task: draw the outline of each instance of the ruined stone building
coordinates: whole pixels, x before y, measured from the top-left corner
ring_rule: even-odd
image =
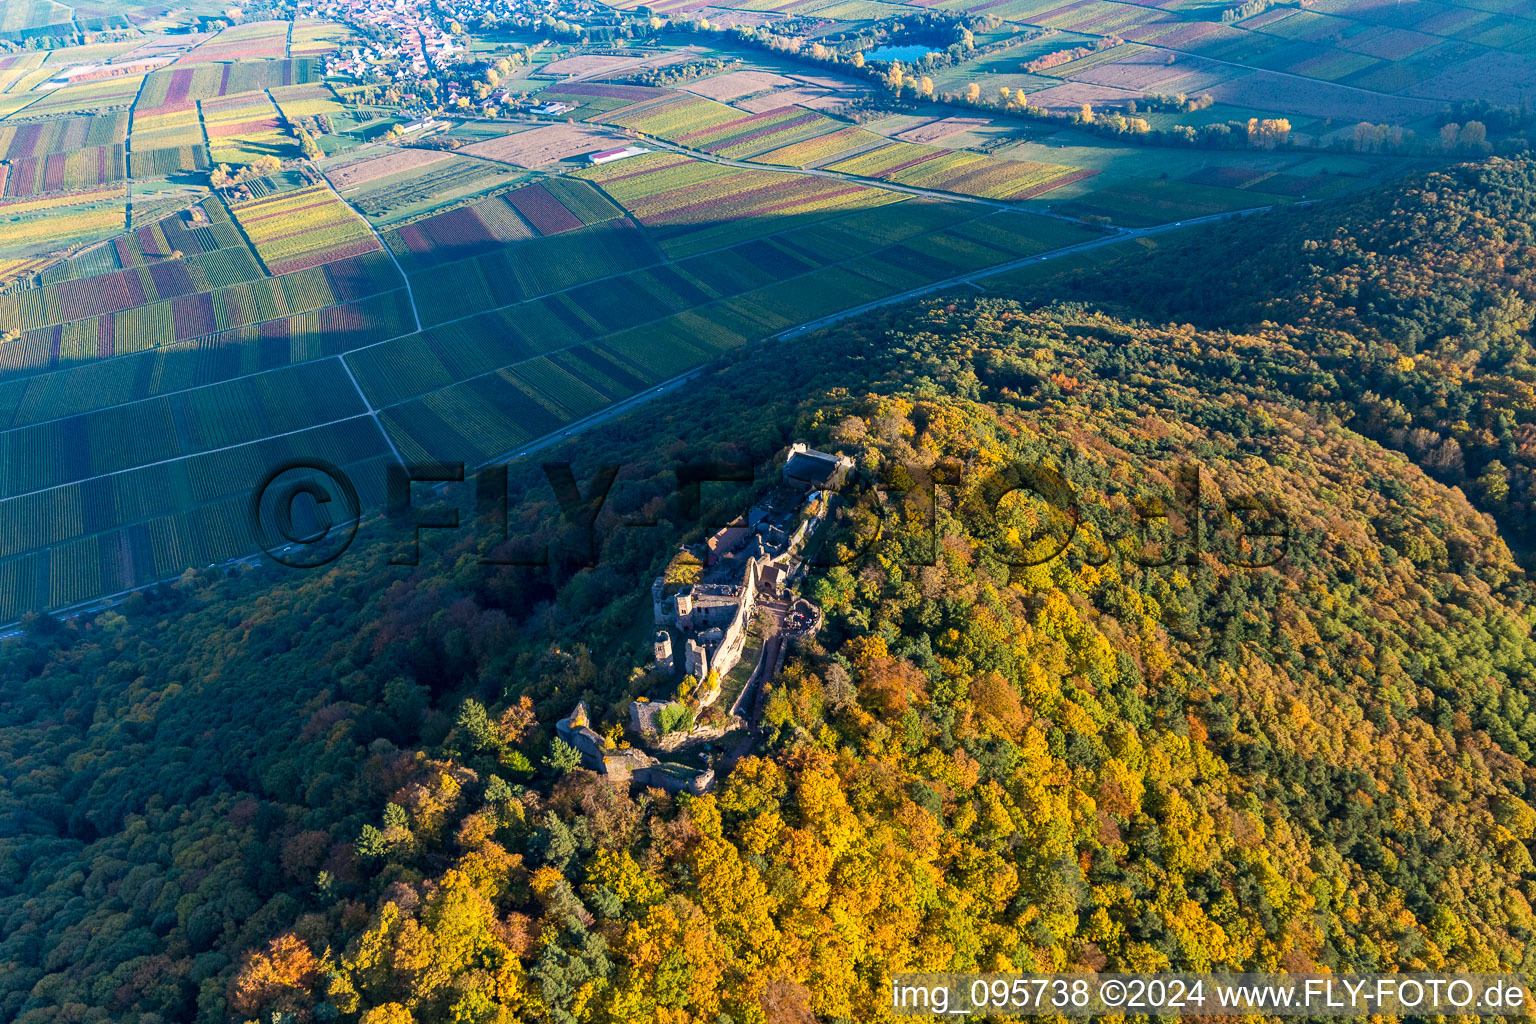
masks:
[[[665,575],[655,579],[652,588],[654,626],[653,653],[656,669],[669,676],[686,673],[699,682],[698,707],[708,707],[719,695],[719,686],[740,661],[759,599],[781,597],[799,565],[799,553],[828,509],[827,493],[843,483],[854,466],[852,459],[816,451],[797,441],[787,452],[781,483],[753,508],[687,551],[700,568],[698,580],[670,591]],[[632,709],[632,721],[644,728],[667,703],[663,701]],[[708,684],[712,672],[718,685]]]
[[[590,728],[585,702],[578,702],[569,715],[556,723],[557,735],[581,754],[583,766],[617,783],[630,783],[644,787],[657,787],[673,792],[685,791],[701,795],[713,787],[714,775],[712,769],[697,770],[684,765],[662,762],[638,749],[614,747],[607,739]]]

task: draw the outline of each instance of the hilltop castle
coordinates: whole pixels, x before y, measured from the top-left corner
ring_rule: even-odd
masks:
[[[713,672],[718,681],[728,675],[739,662],[752,616],[759,597],[777,598],[790,576],[799,569],[797,555],[825,512],[826,502],[815,500],[821,492],[840,485],[854,466],[851,459],[818,451],[798,442],[790,446],[782,476],[783,485],[747,513],[709,536],[703,544],[701,581],[682,586],[669,596],[666,577],[657,577],[652,586],[653,615],[656,628],[654,652],[658,669],[670,673],[677,670],[676,654],[682,652],[682,671],[705,685]],[[706,707],[715,697],[706,691],[699,703]],[[681,647],[673,645],[673,632],[680,638]]]
[[[725,678],[740,664],[752,618],[762,598],[778,599],[803,570],[800,552],[828,513],[830,490],[843,483],[854,466],[850,458],[819,452],[797,442],[788,451],[781,483],[747,513],[683,552],[688,564],[698,569],[696,581],[672,586],[665,575],[655,579],[651,589],[654,627],[652,654],[656,670],[668,678],[687,674],[698,684],[686,702],[696,711],[716,702]],[[621,748],[589,727],[586,705],[578,703],[569,716],[556,723],[557,734],[580,753],[583,765],[613,780],[700,794],[713,787],[714,771],[661,761],[637,749]],[[642,698],[630,704],[630,727],[637,735],[653,737],[664,730],[662,716],[675,702]],[[784,634],[792,639],[814,633],[820,615],[805,599],[797,599]]]

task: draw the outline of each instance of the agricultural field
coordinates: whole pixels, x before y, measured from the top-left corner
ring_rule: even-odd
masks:
[[[248,164],[263,156],[272,156],[282,159],[298,156],[297,141],[283,128],[280,116],[266,91],[227,95],[198,101],[198,107],[213,163]]]
[[[322,184],[231,205],[230,209],[238,225],[250,240],[260,258],[272,274],[280,275],[379,250],[380,246],[368,224],[326,184]]]
[[[970,131],[985,127],[991,123],[990,119],[974,117],[944,117],[921,124],[905,130],[893,137],[901,141],[923,144],[933,144]]]
[[[317,56],[337,50],[354,42],[358,36],[351,27],[343,24],[305,19],[294,23],[289,46],[289,55],[294,57]]]
[[[593,182],[652,231],[669,255],[684,256],[737,242],[836,210],[853,209],[899,201],[900,195],[851,182],[727,167],[672,153],[653,153],[579,172],[579,176]]]
[[[532,128],[464,146],[461,152],[485,159],[509,163],[522,168],[536,169],[588,153],[616,147],[624,143],[622,137],[590,126],[559,124]]]
[[[722,102],[727,102],[743,96],[758,94],[774,89],[794,86],[794,80],[782,75],[764,71],[750,70],[740,70],[712,76],[684,84],[681,88],[698,96]]]
[[[289,22],[272,21],[230,26],[197,45],[176,61],[178,67],[197,64],[248,62],[286,57]]]
[[[1038,255],[1100,240],[1098,224],[1141,227],[1340,194],[1395,174],[1393,157],[1347,146],[1355,121],[1400,126],[1435,139],[1445,105],[1523,88],[1536,47],[1490,36],[1489,12],[1439,7],[1420,16],[1336,0],[1218,23],[1220,4],[945,0],[925,9],[996,15],[975,25],[976,57],[907,71],[932,78],[938,101],[888,104],[879,77],[735,47],[703,32],[643,47],[554,44],[500,76],[500,110],[481,115],[484,67],[456,80],[464,102],[435,111],[449,125],[432,136],[394,133],[428,102],[401,77],[387,90],[325,71],[366,39],[349,26],[312,19],[179,32],[0,54],[0,321],[14,333],[0,347],[0,610],[60,605],[251,551],[240,488],[276,458],[320,452],[341,466],[377,468],[393,457],[490,461],[731,352],[837,311],[1000,268],[1022,281]],[[1000,87],[1052,112],[1136,113],[1156,131],[1288,116],[1298,144],[1271,150],[1147,144],[997,104]],[[807,39],[851,38],[853,26],[922,10],[902,3],[753,1],[709,7],[711,22],[762,25],[805,14]],[[219,192],[207,175],[219,163],[243,168],[268,155],[282,162]],[[70,21],[47,3],[4,9],[36,32]],[[656,69],[708,57],[725,65],[659,88]],[[465,60],[509,54],[505,39],[470,39]],[[1149,93],[1202,97],[1197,109],[1147,108]],[[629,144],[653,151],[593,166],[588,155]],[[534,120],[526,107],[554,100],[572,105],[555,120]],[[292,124],[312,132],[322,154],[304,161]],[[1072,265],[1096,266],[1089,248]],[[454,81],[452,61],[432,73]]]
[[[325,173],[336,189],[344,195],[377,181],[403,175],[454,159],[452,154],[444,151],[389,147],[378,147],[367,151],[350,153],[346,157],[323,165]]]
[[[445,160],[429,161],[403,158],[363,171],[368,177],[362,183],[353,185],[346,194],[346,199],[372,223],[379,227],[408,223],[439,211],[515,185],[525,177],[519,170],[508,165],[453,153]],[[372,177],[372,172],[395,168],[409,162],[413,166]],[[401,150],[400,152],[428,152],[435,156],[442,155],[436,151]]]

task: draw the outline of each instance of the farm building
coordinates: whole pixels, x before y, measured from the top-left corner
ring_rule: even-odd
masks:
[[[542,116],[556,116],[572,109],[571,105],[556,101],[536,105],[529,108],[530,113]]]
[[[447,126],[443,123],[429,117],[424,117],[404,123],[400,127],[400,132],[405,135],[418,134],[428,134]]]
[[[621,148],[606,150],[589,154],[587,158],[591,164],[599,165],[650,152],[651,150],[636,146],[627,146]]]

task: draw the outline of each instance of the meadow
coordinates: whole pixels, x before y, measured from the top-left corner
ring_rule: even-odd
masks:
[[[369,220],[380,226],[410,222],[483,195],[510,187],[524,177],[517,169],[493,162],[449,153],[443,161],[412,161],[406,169],[368,179],[348,192],[347,199]]]

